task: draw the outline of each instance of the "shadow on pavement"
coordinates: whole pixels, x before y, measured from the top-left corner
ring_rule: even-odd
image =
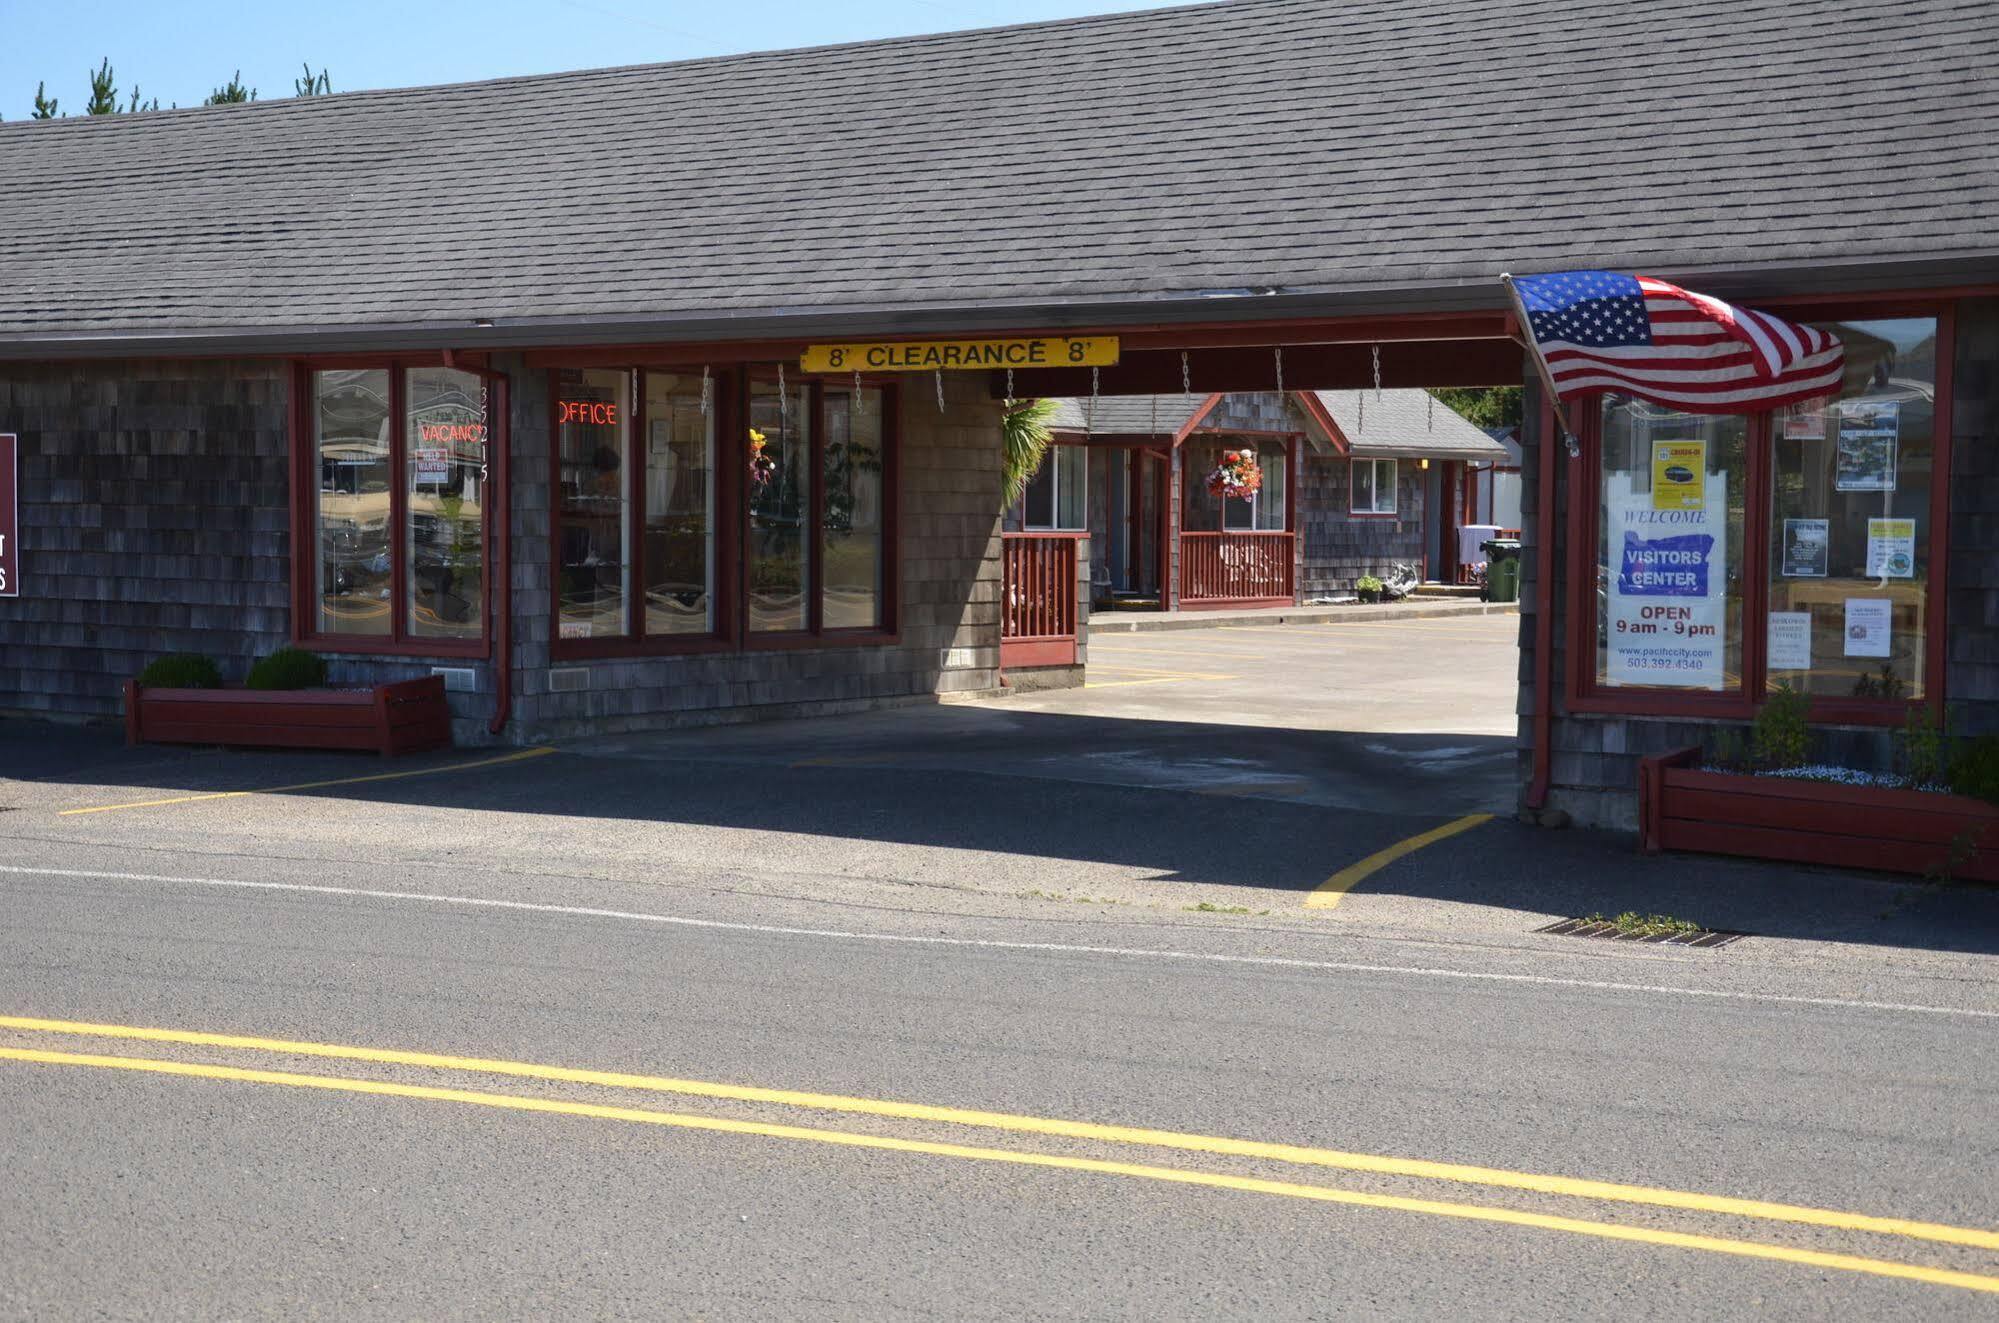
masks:
[[[1307,892],[1339,869],[1440,822],[1474,811],[1499,812],[1498,820],[1399,860],[1369,877],[1339,914],[1365,917],[1372,901],[1424,901],[1518,912],[1506,924],[1524,930],[1552,918],[1637,910],[1773,937],[1999,954],[1999,895],[1985,888],[1942,888],[1870,875],[1686,855],[1643,856],[1619,833],[1527,829],[1506,817],[1514,787],[1513,741],[1491,737],[1319,732],[1019,712],[995,706],[926,708],[813,721],[585,740],[550,756],[472,770],[286,792],[397,809],[477,811],[574,820],[562,830],[590,833],[590,820],[694,826],[784,834],[808,867],[813,838],[990,852],[1049,860],[1049,890],[1064,890],[1063,862],[1110,864],[1143,871],[1158,881]],[[117,803],[133,790],[169,795],[251,790],[456,765],[509,751],[472,749],[420,759],[206,750],[124,749],[114,733],[0,721],[0,752],[14,780],[78,788],[60,807]],[[75,819],[112,828],[171,823],[169,807]],[[561,838],[543,832],[550,853],[563,851]]]

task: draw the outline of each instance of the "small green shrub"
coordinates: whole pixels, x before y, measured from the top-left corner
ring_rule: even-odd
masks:
[[[137,679],[141,688],[190,688],[209,689],[221,687],[223,682],[218,666],[212,658],[197,654],[172,654],[155,659],[144,668]]]
[[[1983,735],[1960,743],[1949,765],[1948,782],[1953,792],[1982,800],[1988,803],[1999,804],[1999,735]]]
[[[1355,587],[1358,592],[1378,592],[1383,588],[1383,583],[1379,578],[1372,575],[1362,575],[1355,582]]]
[[[1948,784],[1951,756],[1947,717],[1940,722],[1927,704],[1911,709],[1897,738],[1899,761],[1909,784],[1917,788]]]
[[[1769,696],[1754,722],[1751,731],[1751,749],[1753,757],[1762,766],[1778,769],[1801,766],[1807,761],[1809,700],[1806,695],[1781,683]]]
[[[1711,751],[1706,760],[1709,765],[1722,770],[1738,770],[1747,766],[1749,762],[1743,731],[1734,727],[1723,727],[1712,732]]]
[[[323,687],[327,678],[326,661],[314,652],[286,646],[255,662],[245,680],[248,688],[260,690],[290,690]]]

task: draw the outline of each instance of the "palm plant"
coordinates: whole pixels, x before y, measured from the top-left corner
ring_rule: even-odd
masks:
[[[1050,423],[1058,408],[1056,401],[1049,399],[1013,401],[1002,418],[1004,500],[1003,507],[1011,507],[1022,499],[1027,485],[1044,462],[1051,442]]]

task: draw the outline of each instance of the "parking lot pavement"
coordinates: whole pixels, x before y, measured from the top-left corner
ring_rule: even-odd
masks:
[[[1089,688],[826,719],[573,741],[554,751],[469,749],[395,761],[327,754],[121,747],[113,732],[0,721],[0,751],[14,779],[0,783],[0,833],[13,857],[141,871],[176,853],[262,867],[261,861],[364,861],[403,868],[414,884],[467,869],[516,878],[524,897],[560,900],[573,886],[618,883],[715,903],[927,913],[971,918],[1226,925],[1264,932],[1517,946],[1552,919],[1636,909],[1796,941],[1958,952],[1999,949],[1999,897],[1852,874],[1683,856],[1643,858],[1621,834],[1532,830],[1509,820],[1516,784],[1512,727],[1513,619],[1213,630],[1094,643]],[[1464,829],[1404,853],[1406,844],[1455,823]],[[1337,882],[1337,904],[1314,907],[1312,894]]]

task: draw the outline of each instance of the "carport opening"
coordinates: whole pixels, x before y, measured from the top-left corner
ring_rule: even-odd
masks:
[[[1271,330],[1238,330],[1178,342],[1138,336],[1116,368],[1019,373],[994,389],[1053,400],[1048,457],[1004,520],[1003,655],[1007,684],[1018,691],[1082,683],[1081,694],[1035,700],[1042,710],[1215,729],[1215,776],[1238,764],[1252,788],[1269,751],[1289,741],[1263,789],[1274,790],[1314,759],[1339,771],[1303,793],[1401,811],[1426,801],[1445,809],[1507,811],[1515,797],[1522,513],[1521,350],[1500,315],[1383,324],[1378,341],[1250,343]]]

